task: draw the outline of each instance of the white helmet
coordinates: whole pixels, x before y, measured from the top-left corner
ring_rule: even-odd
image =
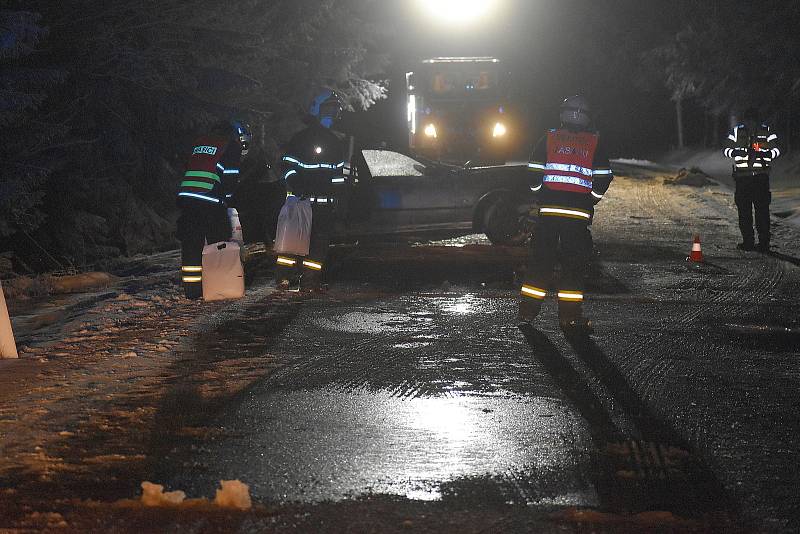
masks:
[[[592,121],[591,114],[591,107],[587,99],[581,95],[575,95],[565,98],[560,107],[560,119],[563,126],[570,126],[580,128],[588,128]]]

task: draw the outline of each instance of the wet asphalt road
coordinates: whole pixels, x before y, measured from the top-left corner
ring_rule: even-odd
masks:
[[[758,530],[791,532],[800,527],[797,521],[798,396],[800,329],[800,284],[793,231],[776,228],[777,255],[767,256],[731,250],[736,238],[731,195],[720,188],[680,189],[680,194],[642,172],[631,171],[631,177],[618,179],[598,212],[594,233],[598,256],[592,267],[587,310],[598,330],[591,339],[567,339],[557,328],[555,305],[548,306],[534,329],[517,329],[514,272],[525,261],[521,252],[488,246],[411,248],[394,244],[338,250],[331,291],[319,297],[272,293],[266,288],[196,343],[193,351],[214,361],[244,354],[283,362],[280,370],[213,414],[191,416],[221,430],[211,440],[171,442],[157,468],[161,480],[190,494],[210,494],[221,478],[247,481],[256,502],[340,500],[370,494],[389,494],[424,500],[444,500],[464,507],[521,504],[547,511],[575,505],[620,513],[665,510],[683,517],[720,517]],[[701,232],[709,264],[698,266],[685,263],[693,232]],[[191,393],[180,400],[191,407]]]

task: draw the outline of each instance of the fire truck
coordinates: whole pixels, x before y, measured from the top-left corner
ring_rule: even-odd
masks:
[[[463,163],[469,161],[475,164],[503,164],[520,137],[518,124],[509,109],[507,99],[509,76],[502,69],[500,60],[492,57],[436,57],[421,61],[414,71],[406,73],[408,139],[411,152],[430,159]]]

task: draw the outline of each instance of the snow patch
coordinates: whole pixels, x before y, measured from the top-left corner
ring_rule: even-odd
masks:
[[[627,165],[638,166],[636,167],[654,168],[659,167],[659,165],[649,160],[630,158],[618,158],[612,160],[612,163],[617,163]]]
[[[169,507],[206,505],[210,502],[203,498],[187,500],[185,492],[179,490],[170,492],[164,492],[164,486],[145,481],[141,485],[143,492],[140,499],[142,505],[148,507]],[[248,510],[253,507],[248,485],[238,480],[221,480],[214,499],[210,504],[223,508],[230,508],[242,510]]]
[[[182,491],[164,492],[164,486],[145,481],[141,485],[143,492],[141,498],[141,503],[147,507],[176,506],[182,504],[186,498],[186,494]]]
[[[225,508],[234,508],[242,510],[249,510],[252,506],[251,498],[249,492],[249,486],[238,480],[229,480],[227,481],[220,481],[221,489],[217,489],[214,501],[215,505]]]

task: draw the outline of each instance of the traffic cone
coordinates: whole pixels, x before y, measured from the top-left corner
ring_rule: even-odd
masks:
[[[704,257],[702,252],[700,240],[700,236],[696,234],[693,242],[692,249],[689,256],[687,257],[687,261],[702,263],[704,262]]]
[[[0,287],[0,359],[9,358],[18,358],[18,355],[6,303],[1,284]]]

